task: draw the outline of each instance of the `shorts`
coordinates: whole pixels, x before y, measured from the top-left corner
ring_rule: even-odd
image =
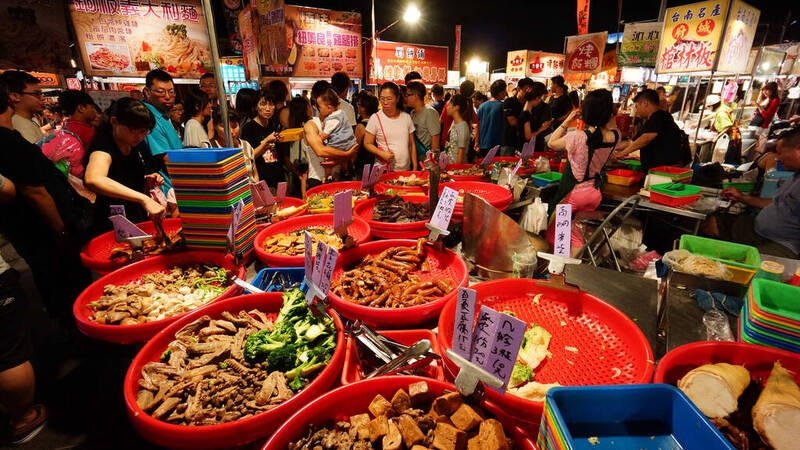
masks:
[[[718,229],[720,234],[719,239],[731,242],[739,243],[756,247],[760,253],[780,257],[792,259],[796,259],[798,255],[788,248],[778,243],[759,235],[755,230],[755,226],[756,216],[750,215],[741,215],[737,216],[728,214],[721,214],[716,216]]]
[[[0,372],[16,367],[31,359],[33,351],[31,341],[26,328],[26,302],[18,282],[20,274],[12,268],[0,274]]]

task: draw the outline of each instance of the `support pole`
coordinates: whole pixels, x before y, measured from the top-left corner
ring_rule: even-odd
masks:
[[[220,69],[220,58],[215,28],[212,13],[211,0],[203,0],[202,2],[204,15],[209,36],[212,62],[212,69],[215,77],[219,106],[223,122],[225,133],[225,138],[228,145],[232,145],[230,127],[228,119],[228,105],[224,87],[224,83]]]
[[[706,92],[704,97],[703,106],[701,110],[697,125],[694,139],[695,147],[695,156],[699,156],[697,141],[702,120],[704,115],[707,102],[707,98],[710,90],[715,72],[712,70],[707,87]],[[700,87],[700,83],[698,83],[698,92]],[[702,80],[702,77],[699,78]]]

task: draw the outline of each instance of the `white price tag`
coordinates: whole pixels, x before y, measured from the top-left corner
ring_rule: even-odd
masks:
[[[448,187],[444,187],[443,191],[440,196],[439,201],[432,217],[431,216],[430,224],[434,227],[441,230],[447,230],[453,211],[458,200],[458,191]]]
[[[568,204],[559,204],[556,208],[555,222],[556,226],[554,245],[554,254],[560,256],[568,258],[571,257],[571,241],[572,219],[572,205]]]

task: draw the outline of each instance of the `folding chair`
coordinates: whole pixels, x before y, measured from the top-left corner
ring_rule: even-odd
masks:
[[[619,205],[610,212],[596,211],[582,211],[577,213],[575,219],[579,224],[596,227],[594,232],[587,240],[582,227],[578,227],[585,244],[575,258],[584,259],[587,252],[592,264],[597,267],[597,261],[596,254],[605,243],[614,261],[617,271],[622,271],[614,249],[610,240],[636,209],[641,199],[638,194],[627,198]]]

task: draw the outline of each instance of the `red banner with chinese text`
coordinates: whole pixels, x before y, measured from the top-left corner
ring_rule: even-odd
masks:
[[[577,0],[577,35],[588,34],[589,13],[590,5],[590,0]]]
[[[388,81],[397,82],[403,82],[406,74],[412,70],[420,73],[425,84],[447,84],[448,47],[390,42],[386,41],[377,41],[375,70],[376,78],[369,78],[369,84],[380,84]],[[368,67],[367,73],[372,73]]]
[[[460,64],[461,42],[461,25],[456,25],[455,30],[455,45],[453,65],[452,70],[455,71],[460,71]]]

